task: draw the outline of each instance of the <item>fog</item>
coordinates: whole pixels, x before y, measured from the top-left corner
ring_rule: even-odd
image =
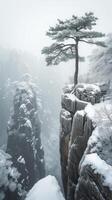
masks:
[[[84,13],[92,10],[99,19],[97,28],[103,32],[111,32],[112,26],[109,22],[112,16],[111,8],[112,4],[111,0],[83,0],[46,0],[47,1],[41,0],[3,0],[5,1],[0,0],[0,26],[1,30],[0,39],[0,44],[5,47],[12,48],[20,49],[23,51],[27,51],[33,53],[40,57],[40,52],[44,45],[47,45],[50,41],[46,38],[45,33],[48,28],[56,22],[57,18],[64,19],[69,17],[73,14],[80,15]]]
[[[40,116],[42,123],[42,136],[46,157],[47,169],[47,173],[53,174],[53,172],[56,167],[55,174],[58,178],[59,175],[59,169],[57,169],[57,164],[59,167],[59,159],[54,161],[54,155],[60,156],[58,154],[57,148],[59,148],[59,116],[61,101],[61,97],[62,89],[65,83],[69,82],[69,78],[73,75],[74,69],[74,60],[67,63],[61,63],[59,66],[55,67],[54,66],[47,68],[44,60],[44,56],[41,53],[42,48],[47,45],[51,44],[51,40],[45,35],[49,27],[54,25],[57,19],[65,19],[71,17],[72,14],[81,15],[86,12],[93,11],[95,16],[99,18],[98,23],[96,27],[97,30],[106,33],[106,34],[112,31],[112,23],[110,23],[112,16],[112,0],[40,0],[0,0],[0,47],[1,45],[0,52],[0,96],[1,105],[0,112],[1,113],[0,118],[1,123],[0,124],[1,138],[0,144],[2,145],[6,143],[7,135],[6,137],[7,121],[9,117],[10,110],[12,103],[12,93],[11,82],[21,80],[22,73],[30,73],[32,76],[34,81],[37,85],[39,89],[39,97],[41,100],[42,107],[40,109]],[[80,53],[87,58],[87,57],[95,47],[88,46],[86,44],[84,47],[80,46]],[[86,62],[80,64],[80,74],[84,76],[88,69],[88,61],[86,58]],[[51,166],[51,163],[55,163]]]
[[[0,30],[1,28],[0,37],[0,46],[11,49],[15,49],[29,52],[35,55],[40,60],[45,58],[41,54],[41,49],[45,46],[52,42],[47,38],[45,34],[49,27],[50,26],[56,23],[57,18],[64,19],[69,17],[73,14],[80,15],[84,13],[92,10],[99,19],[97,27],[98,30],[107,33],[111,32],[112,28],[110,21],[112,17],[111,7],[112,5],[111,0],[82,0],[45,0],[47,1],[39,0],[3,0],[5,1],[0,0]],[[89,55],[93,47],[84,46],[83,49],[81,46],[81,53],[86,56]],[[86,63],[81,69],[80,72],[84,73],[84,67],[88,67]],[[73,66],[70,62],[69,66]],[[67,73],[68,75],[68,70]]]

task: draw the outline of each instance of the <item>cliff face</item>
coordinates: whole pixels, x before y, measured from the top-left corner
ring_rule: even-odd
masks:
[[[111,126],[108,125],[110,134],[107,133],[105,126],[108,126],[104,123],[104,111],[102,115],[102,108],[101,104],[95,104],[98,106],[92,106],[92,104],[99,103],[102,97],[102,93],[105,94],[104,88],[93,85],[88,85],[81,84],[83,85],[77,85],[75,89],[74,94],[69,93],[65,91],[62,97],[62,110],[60,116],[61,127],[60,136],[60,147],[61,159],[62,177],[65,195],[67,200],[91,200],[95,199],[100,200],[108,200],[112,199],[112,192],[110,182],[108,183],[106,175],[106,169],[108,168],[110,169],[111,162],[106,159],[111,160],[110,155],[111,155],[108,151],[108,146],[111,146],[111,142],[109,139],[112,133]],[[105,149],[103,149],[104,145],[104,141],[106,141]],[[102,164],[104,165],[103,172],[102,171]],[[112,172],[112,168],[111,167],[110,174],[110,176]],[[108,118],[106,114],[105,118]],[[109,125],[109,119],[108,122]]]
[[[21,192],[20,183],[19,185],[18,181],[20,175],[17,170],[17,169],[13,167],[13,164],[11,160],[11,156],[3,151],[4,150],[0,150],[0,200],[9,200],[13,199],[15,200],[19,200],[19,195],[22,191]]]
[[[7,152],[12,156],[12,160],[14,164],[14,165],[18,170],[21,175],[19,181],[22,185],[25,190],[29,190],[33,185],[36,181],[44,177],[45,176],[44,155],[43,147],[42,147],[40,135],[41,129],[40,122],[38,116],[37,99],[35,90],[33,84],[27,80],[18,84],[16,90],[13,103],[13,107],[8,124],[7,133],[8,131],[8,137]]]

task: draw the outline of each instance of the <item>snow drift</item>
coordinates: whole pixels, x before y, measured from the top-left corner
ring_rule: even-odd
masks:
[[[37,182],[29,192],[27,195],[26,200],[46,200],[44,199],[49,200],[64,200],[64,198],[61,192],[60,188],[56,179],[56,178],[50,175],[46,177]]]

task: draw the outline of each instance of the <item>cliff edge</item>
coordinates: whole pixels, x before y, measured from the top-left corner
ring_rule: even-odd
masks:
[[[112,200],[112,161],[111,157],[112,145],[112,136],[111,113],[112,109],[110,101],[102,101],[106,93],[107,89],[106,85],[101,86],[90,84],[78,84],[75,89],[73,94],[71,89],[66,88],[62,97],[62,109],[60,115],[60,122],[61,126],[60,131],[60,148],[61,160],[62,178],[65,196],[67,200],[91,200],[95,199],[100,200]]]

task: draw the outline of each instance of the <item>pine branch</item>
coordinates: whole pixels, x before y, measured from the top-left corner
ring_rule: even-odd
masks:
[[[56,51],[57,50],[58,52],[59,49],[63,49],[67,47],[72,48],[76,47],[75,46],[75,44],[70,43],[72,44],[66,44],[60,43],[62,44],[54,43],[49,47],[44,47],[42,51],[42,54],[47,54],[47,55],[52,53]]]
[[[98,46],[107,47],[105,43],[101,41],[97,41],[95,42],[92,40],[87,40],[89,41],[81,39],[79,41],[89,44],[93,44]]]

